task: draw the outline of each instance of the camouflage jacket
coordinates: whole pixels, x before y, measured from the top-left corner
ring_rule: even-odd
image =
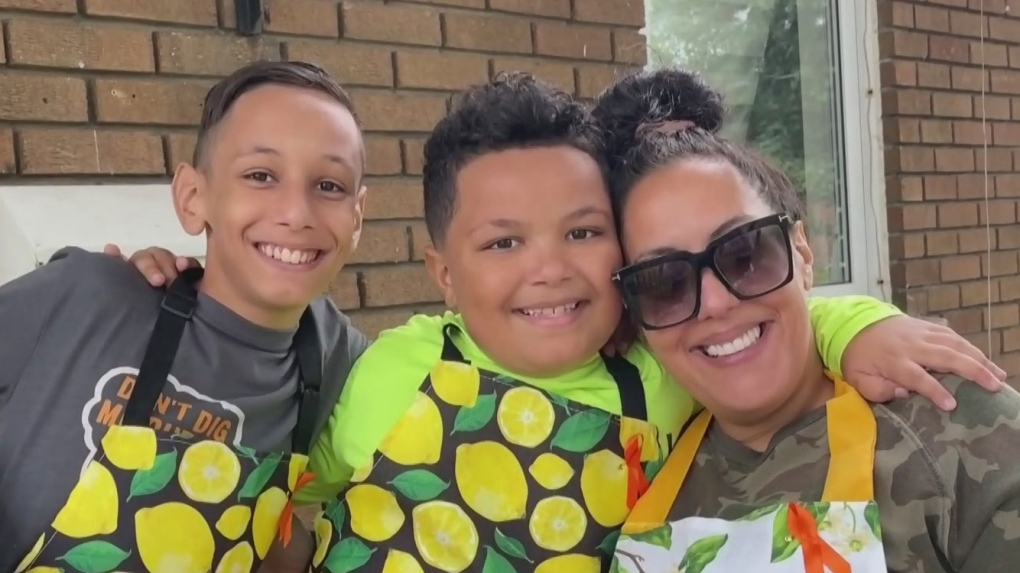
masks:
[[[877,422],[875,493],[881,516],[884,548],[889,572],[1017,573],[1020,569],[1020,394],[1009,388],[992,395],[974,384],[952,376],[942,380],[955,394],[959,407],[949,414],[938,409],[928,400],[917,396],[884,405],[872,405]],[[777,502],[818,501],[821,497],[829,462],[825,408],[810,413],[778,433],[764,452],[756,452],[726,436],[713,423],[670,513],[671,521],[695,515],[736,520],[755,508]]]

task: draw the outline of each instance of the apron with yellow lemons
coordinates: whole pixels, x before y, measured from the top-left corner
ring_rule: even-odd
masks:
[[[670,572],[697,573],[757,572],[768,573],[887,573],[878,508],[873,498],[873,478],[876,438],[876,421],[867,403],[844,381],[833,376],[837,395],[826,403],[828,441],[831,458],[821,501],[778,503],[758,508],[736,521],[694,516],[670,521],[669,514],[709,426],[711,415],[706,411],[701,413],[682,436],[645,496],[639,502],[625,524],[616,548],[612,571],[632,573]]]
[[[618,530],[639,496],[647,489],[646,465],[660,462],[656,430],[647,419],[644,391],[637,368],[620,357],[602,357],[619,388],[623,417],[584,405],[470,365],[454,344],[446,327],[443,354],[421,386],[414,403],[383,442],[372,465],[355,474],[352,487],[316,518],[317,549],[313,559],[313,571],[330,573],[365,572],[478,572],[597,573],[608,569]]]
[[[321,365],[314,319],[307,311],[294,339],[303,381],[292,454],[258,452],[210,440],[192,442],[159,434],[149,427],[149,420],[171,368],[185,325],[192,318],[197,299],[196,284],[202,270],[187,270],[167,291],[121,423],[108,429],[97,452],[48,529],[42,532],[15,572],[150,573],[244,573],[256,570],[278,534],[289,542],[293,493],[311,481],[312,475],[305,471],[317,407]]]

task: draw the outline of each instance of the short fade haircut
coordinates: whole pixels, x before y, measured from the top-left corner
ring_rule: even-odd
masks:
[[[431,240],[436,246],[442,246],[455,209],[457,193],[456,182],[459,173],[468,163],[482,155],[506,150],[558,146],[570,146],[589,155],[599,166],[604,178],[606,173],[600,131],[591,120],[587,109],[570,95],[526,73],[519,72],[509,73],[501,72],[489,83],[471,88],[459,94],[450,111],[435,127],[425,143],[423,175],[425,220]]]
[[[193,157],[193,166],[200,167],[207,158],[211,140],[215,129],[228,113],[241,96],[262,86],[273,85],[310,89],[330,96],[349,111],[360,129],[361,125],[348,92],[323,69],[313,64],[298,61],[278,62],[263,61],[251,64],[238,69],[212,87],[205,97],[202,116]]]

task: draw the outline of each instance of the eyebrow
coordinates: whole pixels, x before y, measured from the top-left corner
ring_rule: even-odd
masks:
[[[589,205],[574,210],[563,218],[564,221],[575,221],[590,215],[600,215],[605,217],[609,217],[609,213],[604,209],[593,205]],[[494,227],[511,230],[520,228],[523,222],[511,219],[501,218],[486,221],[475,226],[469,233],[474,233],[485,227]]]
[[[729,219],[715,229],[709,236],[709,244],[739,225],[747,222],[753,220],[753,217],[746,215],[740,215]],[[634,262],[638,262],[680,252],[691,252],[673,247],[660,247],[642,254]]]
[[[279,156],[280,152],[274,148],[262,145],[257,145],[237,155],[238,158],[250,155],[257,155],[262,154]],[[340,156],[332,154],[324,154],[321,156],[331,162],[350,168],[354,167],[350,161]]]

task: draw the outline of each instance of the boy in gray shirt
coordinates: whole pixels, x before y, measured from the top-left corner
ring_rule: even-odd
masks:
[[[180,573],[214,570],[218,565],[252,564],[255,571],[277,537],[276,523],[287,522],[290,495],[303,484],[308,441],[321,427],[353,362],[369,343],[322,294],[358,243],[365,203],[363,138],[347,93],[318,67],[292,62],[257,64],[243,68],[213,87],[208,94],[193,163],[178,166],[172,185],[175,208],[186,232],[208,235],[206,270],[185,272],[169,290],[153,289],[135,269],[114,257],[68,247],[36,271],[0,287],[0,541],[0,571],[69,564],[100,553],[113,570],[156,570],[172,562]]]

